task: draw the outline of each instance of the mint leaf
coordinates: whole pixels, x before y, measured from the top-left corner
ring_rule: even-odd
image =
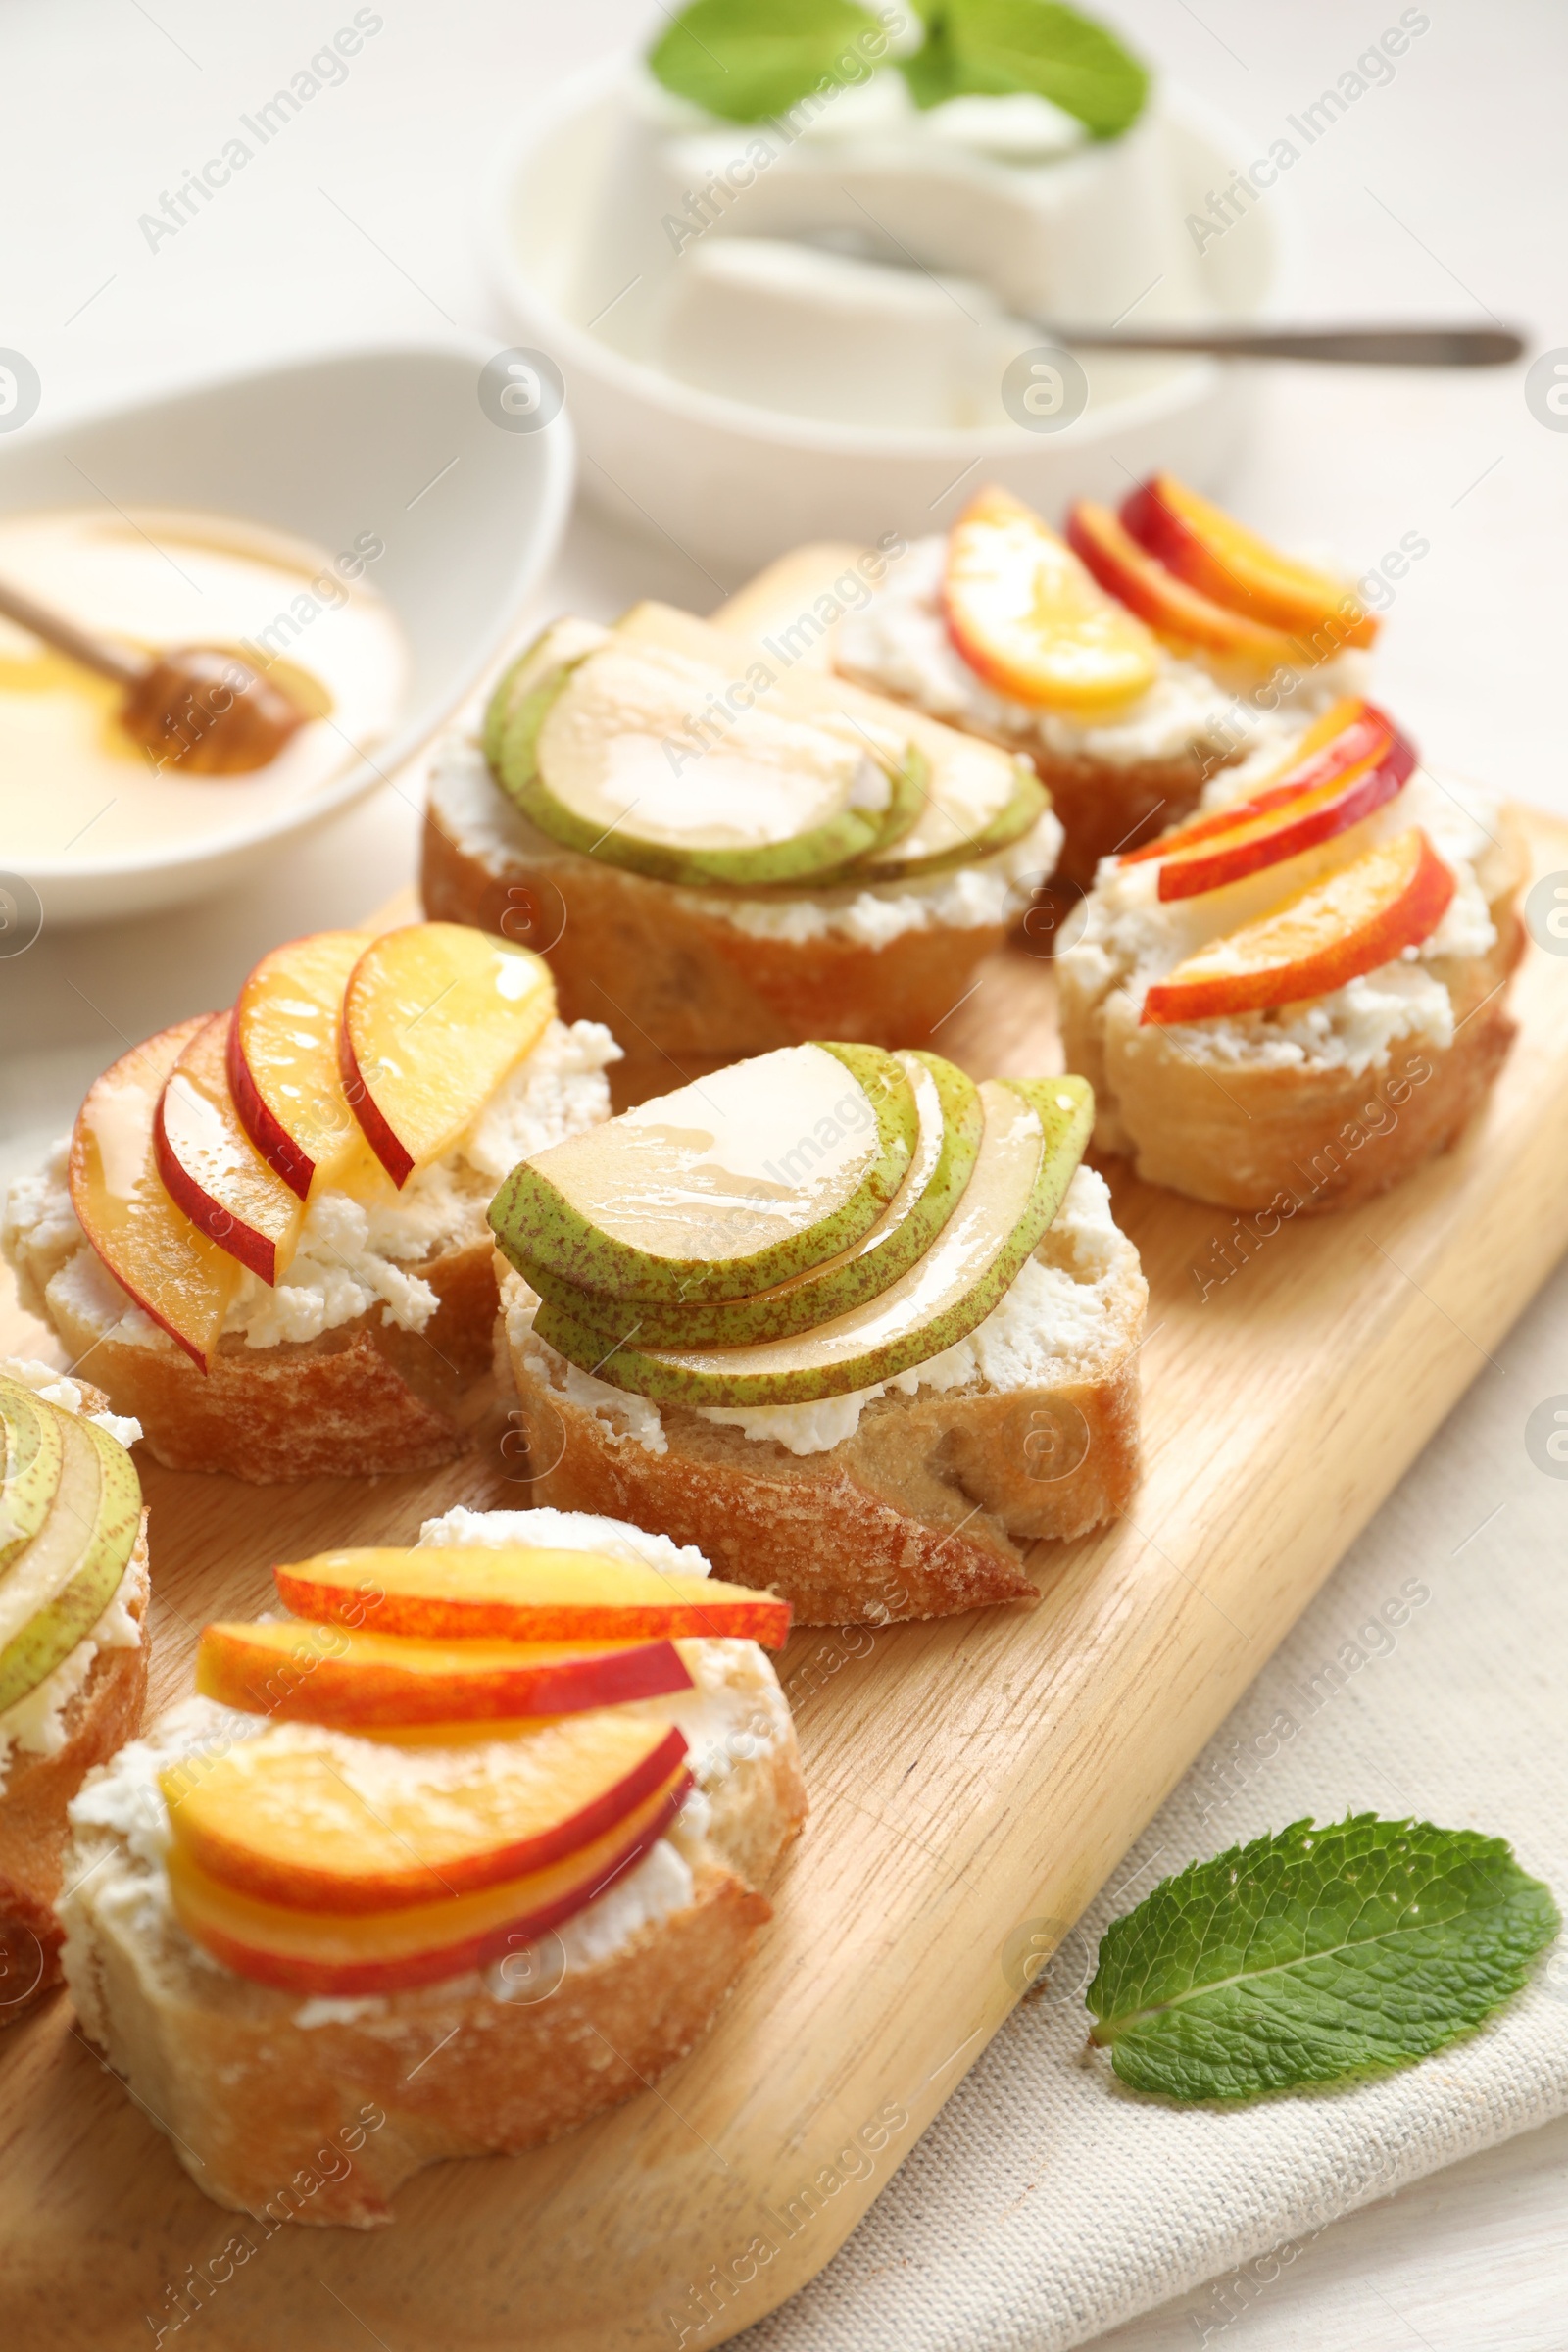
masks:
[[[887,39],[877,19],[851,0],[692,0],[648,55],[649,68],[666,89],[728,121],[750,123],[784,112],[824,82],[841,85],[864,80],[886,53]],[[876,39],[875,51],[865,46],[868,35]]]
[[[928,37],[922,49],[900,63],[916,103],[924,109],[954,95],[1030,93],[1044,97],[1084,123],[1097,138],[1114,137],[1135,122],[1147,99],[1149,72],[1105,27],[1058,0],[942,0],[925,11]]]
[[[1480,2023],[1524,1984],[1534,1960],[1562,1925],[1550,1891],[1520,1869],[1505,1842],[1473,1832],[1363,1814],[1318,1830],[1309,1818],[1170,1877],[1105,1933],[1086,2003],[1096,2020],[1091,2041],[1110,2049],[1115,2074],[1129,2085],[1183,2101],[1244,2099],[1387,2070],[1429,2054]]]

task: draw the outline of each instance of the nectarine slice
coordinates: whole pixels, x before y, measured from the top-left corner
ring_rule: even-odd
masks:
[[[242,1710],[353,1731],[564,1715],[691,1688],[691,1679],[677,1649],[669,1641],[543,1642],[428,1640],[276,1618],[254,1623],[210,1623],[201,1634],[196,1662],[196,1687],[203,1695]]]
[[[338,1040],[339,1067],[346,1096],[374,1152],[399,1188],[417,1169],[432,1164],[460,1139],[499,1084],[537,1042],[555,1013],[555,991],[549,967],[538,955],[464,925],[437,922],[412,925],[384,934],[363,953],[348,980]]]
[[[167,1079],[155,1112],[154,1139],[159,1172],[170,1197],[204,1234],[271,1287],[292,1256],[305,1211],[298,1195],[259,1152],[241,1122],[230,1092],[226,1064],[231,1014],[215,1014],[197,1030]]]
[[[174,1843],[212,1877],[267,1902],[350,1913],[433,1901],[535,1871],[595,1840],[669,1779],[687,1750],[684,1735],[672,1724],[609,1709],[537,1726],[506,1741],[460,1749],[372,1747],[309,1725],[279,1727],[236,1743],[224,1754],[170,1767],[161,1776]]]
[[[1348,584],[1285,555],[1168,474],[1158,474],[1132,491],[1122,505],[1119,518],[1129,534],[1170,570],[1213,602],[1284,631],[1308,633],[1332,623],[1339,643],[1369,647],[1379,625],[1352,595]]]
[[[1098,583],[1170,645],[1261,671],[1284,665],[1309,665],[1313,657],[1293,638],[1213,601],[1166,568],[1133,539],[1110,510],[1086,500],[1074,506],[1068,518],[1067,542]]]
[[[173,1913],[192,1939],[235,1973],[290,1990],[324,1995],[369,1995],[439,1981],[515,1954],[526,1960],[528,1944],[585,1908],[645,1855],[670,1827],[692,1786],[684,1766],[608,1832],[577,1851],[537,1871],[473,1892],[381,1912],[332,1913],[295,1909],[257,1900],[209,1876],[177,1845],[166,1857]]]
[[[159,1173],[154,1136],[155,1113],[167,1079],[209,1016],[199,1015],[159,1034],[121,1057],[90,1088],[76,1121],[70,1155],[70,1190],[77,1221],[101,1261],[137,1304],[206,1372],[242,1275],[240,1262],[200,1232],[171,1198]]]
[[[363,1135],[344,1096],[338,1065],[338,1036],[344,993],[350,973],[368,943],[366,931],[338,930],[315,934],[282,945],[264,957],[245,981],[237,1001],[228,1041],[228,1076],[235,1108],[258,1150],[303,1201],[316,1178],[329,1185],[363,1149]]]
[[[1147,692],[1156,675],[1158,653],[1145,629],[1112,598],[1102,594],[1067,546],[1032,510],[1004,490],[993,486],[980,492],[956,521],[950,538],[944,587],[945,612],[952,639],[968,665],[999,692],[1021,702],[1087,715],[1103,711]]]
[[[338,1550],[273,1569],[283,1603],[298,1617],[435,1640],[488,1639],[520,1642],[620,1641],[702,1636],[752,1639],[770,1647],[781,1646],[789,1631],[790,1605],[774,1595],[709,1578],[671,1573],[639,1561],[604,1554],[535,1547],[441,1546]]]
[[[1282,806],[1362,759],[1371,739],[1366,735],[1346,745],[1346,740],[1365,712],[1383,726],[1393,724],[1358,696],[1337,700],[1267,772],[1264,781],[1246,797],[1195,817],[1162,836],[1120,854],[1120,864],[1127,865],[1161,858],[1176,849],[1223,834],[1250,816]]]
[[[1291,897],[1265,917],[1205,945],[1148,990],[1141,1021],[1165,1024],[1246,1012],[1324,995],[1388,962],[1431,935],[1452,899],[1455,879],[1419,828],[1412,828]]]
[[[1200,895],[1273,865],[1348,831],[1395,798],[1414,771],[1417,754],[1407,739],[1373,712],[1342,739],[1348,749],[1365,746],[1359,759],[1348,757],[1340,771],[1304,791],[1275,788],[1251,807],[1233,810],[1235,820],[1229,829],[1201,842],[1173,843],[1159,870],[1157,895],[1163,903]]]

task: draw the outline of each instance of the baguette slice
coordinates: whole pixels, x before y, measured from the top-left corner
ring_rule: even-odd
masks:
[[[1455,1144],[1486,1099],[1517,1032],[1504,994],[1526,938],[1516,903],[1529,860],[1519,828],[1505,810],[1476,871],[1497,936],[1485,955],[1435,959],[1425,967],[1446,987],[1453,1006],[1454,1035],[1446,1047],[1419,1037],[1397,1038],[1381,1060],[1358,1072],[1329,1061],[1278,1067],[1202,1058],[1202,1023],[1187,1025],[1176,1038],[1155,1024],[1142,1025],[1128,991],[1093,996],[1071,956],[1057,963],[1061,1032],[1070,1066],[1090,1078],[1102,1112],[1096,1140],[1101,1151],[1127,1155],[1142,1178],[1230,1209],[1260,1211],[1294,1200],[1290,1214],[1337,1210],[1381,1194]]]
[[[1140,1474],[1137,1354],[1148,1291],[1134,1246],[1112,1228],[1087,1250],[1066,1215],[1049,1230],[1035,1257],[1082,1286],[1073,1341],[1048,1381],[998,1389],[979,1376],[957,1389],[891,1390],[865,1404],[855,1432],[826,1450],[802,1454],[686,1406],[651,1404],[583,1375],[533,1335],[535,1296],[518,1274],[503,1280],[504,1345],[536,1472],[531,1491],[540,1503],[630,1520],[700,1547],[724,1578],[779,1592],[802,1624],[884,1623],[1036,1597],[1019,1546],[1041,1538],[1074,1538],[1125,1510]],[[1080,1203],[1103,1181],[1085,1169],[1073,1181]]]
[[[47,1285],[46,1313],[69,1355],[110,1393],[117,1410],[141,1421],[148,1449],[168,1468],[220,1472],[259,1485],[323,1476],[363,1476],[436,1466],[465,1451],[466,1440],[460,1416],[465,1392],[488,1367],[497,1302],[492,1250],[486,1239],[420,1264],[416,1268],[441,1301],[422,1335],[384,1323],[379,1306],[313,1340],[251,1349],[236,1334],[222,1339],[205,1377],[168,1335],[145,1324],[128,1335],[122,1327],[127,1302],[83,1244],[63,1281],[58,1275]]]
[[[147,1681],[149,1650],[145,1630],[149,1593],[147,1516],[145,1509],[122,1588],[124,1612],[142,1634],[135,1645],[99,1647],[82,1685],[62,1710],[63,1743],[50,1755],[12,1745],[0,1782],[0,2029],[19,2021],[61,1980],[62,1926],[55,1910],[62,1888],[62,1858],[68,1833],[68,1807],[89,1772],[112,1756],[140,1726]],[[103,1411],[109,1401],[98,1390],[78,1381],[83,1412]]]
[[[763,1893],[807,1810],[791,1716],[770,1669],[752,1643],[695,1642],[704,1698],[729,1728],[693,1761],[702,1799],[645,1860],[575,1920],[487,1971],[363,2000],[310,2000],[241,1978],[201,1955],[172,1921],[161,1870],[145,1860],[146,1803],[160,1763],[245,1720],[198,1699],[177,1710],[86,1788],[74,1810],[75,1843],[68,1859],[65,1971],[85,2033],[103,2048],[140,2105],[161,2123],[199,2187],[220,2204],[270,2220],[367,2228],[391,2222],[390,2195],[421,2166],[453,2157],[514,2151],[555,2138],[638,2092],[694,2045],[731,1986],[770,1907]]]

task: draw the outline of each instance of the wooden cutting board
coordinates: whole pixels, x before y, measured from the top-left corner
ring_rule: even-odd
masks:
[[[1014,2004],[1054,1938],[1079,1914],[1493,1349],[1568,1242],[1568,960],[1532,948],[1514,986],[1522,1032],[1487,1113],[1453,1154],[1378,1202],[1238,1248],[1234,1218],[1113,1174],[1119,1216],[1143,1251],[1152,1293],[1144,1363],[1148,1473],[1129,1520],[1083,1543],[1036,1547],[1039,1605],[869,1634],[806,1631],[792,1639],[780,1668],[797,1710],[813,1810],[753,1961],[706,2042],[647,2094],[551,2148],[427,2170],[398,2194],[394,2227],[368,2234],[265,2226],[210,2204],[76,2031],[65,1997],[0,2038],[0,2295],[6,2342],[36,2352],[194,2343],[206,2352],[476,2352],[525,2342],[537,2352],[613,2352],[720,2343],[820,2271]],[[407,1543],[434,1510],[525,1502],[492,1399],[466,1463],[426,1476],[264,1490],[145,1466],[155,1577],[155,1705],[188,1690],[193,1636],[203,1620],[266,1605],[270,1562],[336,1544]],[[1050,965],[1015,948],[997,960],[941,1043],[978,1076],[1056,1067]],[[1530,815],[1538,873],[1568,872],[1568,826]],[[56,1352],[13,1304],[0,1312],[0,1351]]]

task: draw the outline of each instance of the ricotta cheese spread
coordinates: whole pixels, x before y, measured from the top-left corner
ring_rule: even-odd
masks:
[[[1080,1165],[1049,1233],[997,1306],[968,1336],[915,1367],[867,1389],[806,1403],[757,1407],[695,1407],[701,1419],[739,1428],[750,1441],[777,1443],[797,1456],[826,1452],[853,1437],[868,1404],[892,1392],[912,1396],[923,1389],[940,1393],[983,1387],[1004,1392],[1055,1384],[1085,1363],[1104,1326],[1109,1298],[1137,1254],[1115,1224],[1107,1186],[1096,1170]],[[531,1331],[538,1300],[521,1277],[512,1274],[503,1285],[503,1304],[511,1343],[532,1358],[551,1387],[600,1421],[615,1441],[638,1445],[654,1455],[668,1450],[662,1412],[653,1400],[624,1392],[570,1365]]]
[[[100,1617],[67,1656],[44,1679],[0,1713],[0,1796],[4,1793],[14,1753],[47,1757],[59,1754],[67,1743],[67,1717],[73,1702],[84,1687],[100,1650],[141,1647],[140,1613],[145,1609],[148,1588],[148,1560],[144,1538],[139,1536],[122,1577]],[[27,1388],[47,1401],[73,1414],[81,1414],[84,1398],[80,1385],[53,1368],[31,1359],[0,1358],[0,1375]],[[141,1438],[141,1427],[134,1419],[97,1410],[85,1416],[126,1447]]]
[[[1446,1048],[1455,1034],[1452,1001],[1438,966],[1444,959],[1484,956],[1497,937],[1476,868],[1494,836],[1494,804],[1476,788],[1422,768],[1386,807],[1353,830],[1357,850],[1419,825],[1455,876],[1455,893],[1441,922],[1426,940],[1397,958],[1322,997],[1257,1011],[1167,1027],[1173,1052],[1228,1065],[1342,1067],[1356,1075],[1384,1059],[1396,1040],[1409,1036]],[[1122,865],[1106,859],[1087,904],[1083,935],[1057,958],[1067,987],[1091,1005],[1102,1005],[1119,991],[1139,1009],[1150,986],[1200,948],[1265,914],[1291,893],[1346,861],[1351,837],[1345,834],[1313,851],[1191,901],[1159,902],[1156,859]]]
[[[971,928],[1009,924],[1028,906],[1036,886],[1055,868],[1063,836],[1059,821],[1048,809],[1029,833],[1005,849],[955,871],[854,889],[825,890],[816,895],[776,893],[754,897],[717,889],[698,892],[661,883],[680,906],[697,917],[725,922],[753,936],[797,944],[837,936],[876,949],[908,932],[937,927]],[[439,747],[429,781],[429,806],[447,836],[500,880],[537,862],[576,855],[537,830],[499,787],[476,741],[454,734]]]
[[[1197,662],[1165,655],[1150,691],[1119,710],[1092,721],[1014,702],[989,688],[958,652],[948,629],[941,600],[947,541],[935,535],[914,543],[859,612],[849,613],[838,625],[833,661],[842,672],[969,731],[1065,762],[1084,762],[1123,769],[1195,757],[1211,763],[1258,750],[1275,759],[1337,697],[1359,691],[1366,663],[1351,650],[1308,671],[1283,673],[1250,694],[1228,689]]]
[[[605,1119],[611,1106],[605,1070],[622,1052],[603,1024],[553,1021],[534,1050],[507,1076],[454,1151],[397,1191],[389,1183],[367,1199],[329,1189],[312,1200],[292,1261],[275,1289],[246,1271],[229,1307],[223,1330],[254,1348],[313,1340],[379,1307],[383,1323],[420,1332],[437,1310],[438,1295],[418,1269],[447,1250],[483,1239],[486,1209],[498,1184],[518,1160]],[[114,1329],[122,1341],[152,1345],[157,1329],[115,1281],[82,1235],[70,1200],[68,1140],[58,1145],[43,1169],[11,1185],[0,1221],[0,1248],[17,1270],[24,1304],[46,1313],[52,1293],[79,1318]]]

